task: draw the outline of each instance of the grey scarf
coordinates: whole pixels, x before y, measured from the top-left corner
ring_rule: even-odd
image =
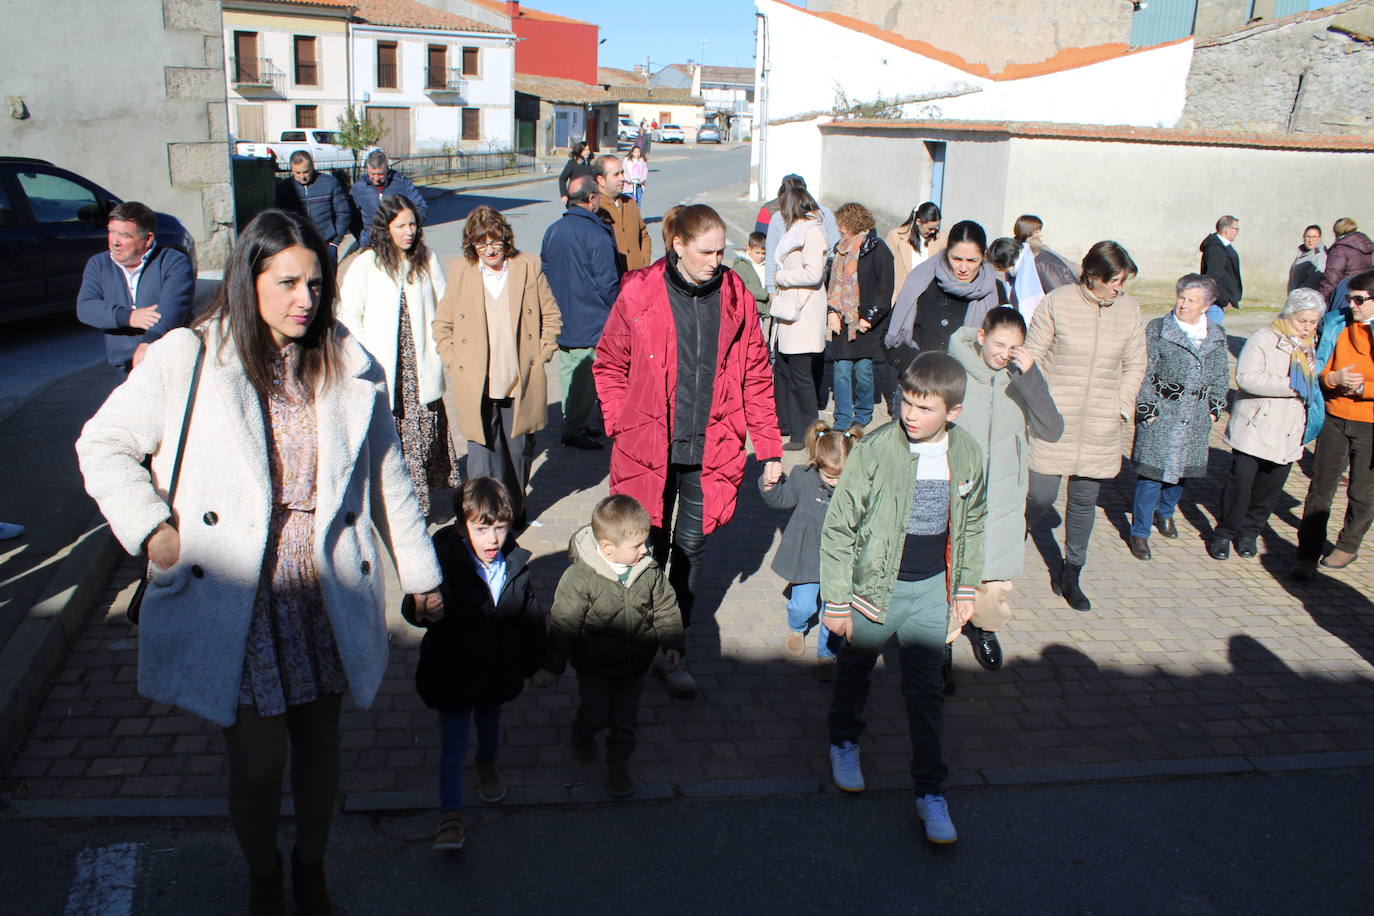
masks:
[[[928,288],[932,280],[937,281],[942,291],[949,296],[970,300],[962,326],[979,327],[987,313],[998,306],[996,275],[990,264],[985,259],[972,281],[959,281],[953,276],[942,251],[918,264],[907,276],[894,305],[888,331],[883,343],[888,347],[913,346],[912,334],[919,296]]]

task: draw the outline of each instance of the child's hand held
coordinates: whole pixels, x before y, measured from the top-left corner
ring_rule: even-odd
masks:
[[[664,658],[666,666],[666,670],[671,671],[677,669],[680,663],[681,657],[680,651],[676,649],[666,649],[664,652]]]

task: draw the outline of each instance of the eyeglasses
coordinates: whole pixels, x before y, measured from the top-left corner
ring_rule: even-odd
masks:
[[[1357,294],[1348,294],[1347,298],[1350,304],[1358,306],[1362,306],[1365,303],[1374,300],[1374,296]]]
[[[506,243],[499,241],[489,241],[487,242],[477,243],[473,246],[475,251],[493,253],[504,250]]]

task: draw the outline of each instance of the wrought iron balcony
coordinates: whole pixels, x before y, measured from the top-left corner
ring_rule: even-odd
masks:
[[[468,82],[462,75],[461,68],[445,67],[426,67],[426,78],[425,91],[432,96],[440,96],[457,99],[467,98]]]
[[[268,90],[280,95],[284,94],[285,73],[274,65],[270,58],[254,57],[231,57],[230,62],[230,75],[233,88],[241,92],[245,90]]]

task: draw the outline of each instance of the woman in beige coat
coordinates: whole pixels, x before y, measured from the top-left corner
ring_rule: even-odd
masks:
[[[1291,291],[1275,322],[1252,334],[1242,350],[1236,368],[1237,391],[1226,433],[1226,441],[1233,451],[1232,466],[1223,489],[1220,511],[1207,551],[1214,559],[1227,560],[1233,538],[1239,555],[1248,559],[1258,554],[1257,540],[1281,494],[1293,462],[1302,456],[1310,401],[1323,397],[1315,380],[1320,369],[1315,356],[1317,329],[1326,310],[1325,299],[1314,289],[1299,287]]]
[[[1063,477],[1069,477],[1065,521],[1065,561],[1051,585],[1075,610],[1088,611],[1092,605],[1078,584],[1096,514],[1096,504],[1102,481],[1116,477],[1120,470],[1124,443],[1130,434],[1138,393],[1148,364],[1144,324],[1137,300],[1120,290],[1138,270],[1126,250],[1113,240],[1096,243],[1084,258],[1080,284],[1058,288],[1042,299],[1033,316],[1025,346],[1044,373],[1066,423],[1063,435],[1055,442],[1031,439],[1027,521],[1030,525],[1056,501]]]
[[[893,300],[894,304],[908,273],[917,265],[927,259],[942,247],[939,237],[942,215],[940,208],[934,202],[928,201],[913,209],[907,221],[889,231],[885,242],[894,255],[894,279]]]
[[[561,314],[537,258],[516,250],[511,225],[496,209],[483,205],[471,211],[464,228],[464,257],[450,264],[448,285],[434,315],[433,337],[453,390],[449,397],[455,425],[467,439],[468,477],[491,476],[502,481],[513,500],[517,528],[526,522],[525,494],[534,453],[535,433],[544,427],[547,415],[546,364],[557,351],[556,337],[561,329]]]
[[[776,290],[769,303],[774,323],[776,357],[774,369],[777,410],[782,432],[790,437],[783,449],[790,451],[803,450],[805,431],[818,415],[817,386],[826,339],[827,298],[823,283],[827,259],[826,240],[818,204],[804,188],[794,187],[786,190],[780,198],[780,209],[786,229],[774,255],[777,268],[774,275]]]

